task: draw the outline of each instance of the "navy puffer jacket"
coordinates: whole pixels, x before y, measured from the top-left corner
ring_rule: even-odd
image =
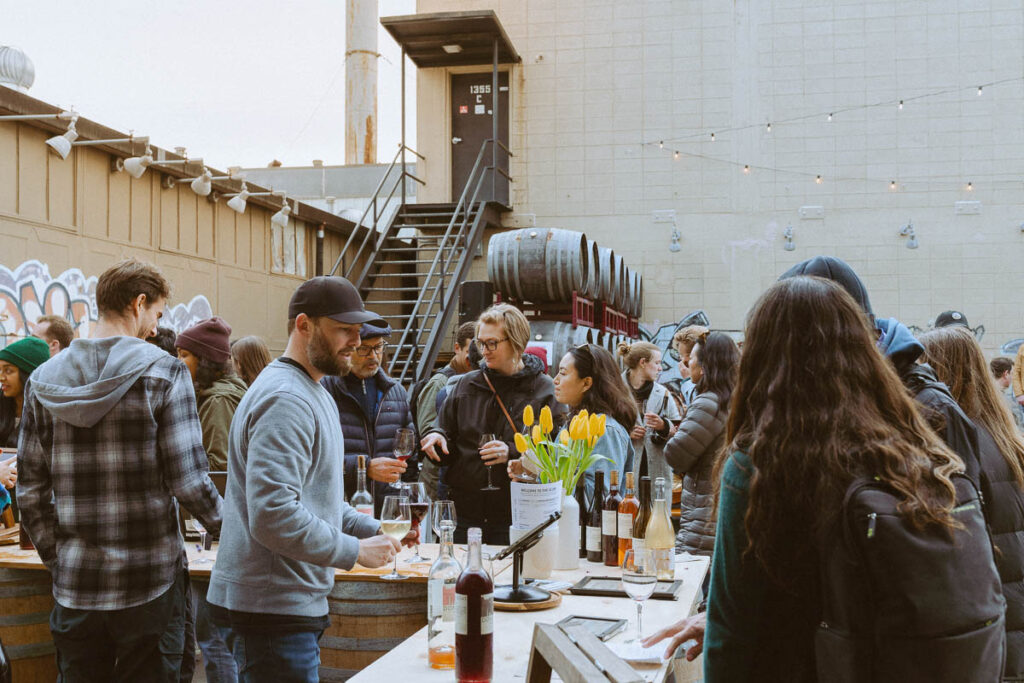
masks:
[[[393,444],[396,431],[400,428],[415,429],[407,393],[401,385],[387,376],[382,369],[365,381],[368,390],[375,387],[377,392],[376,413],[371,419],[361,401],[357,399],[348,386],[348,382],[361,382],[353,376],[342,378],[335,376],[326,376],[320,381],[330,394],[338,407],[345,445],[345,493],[348,498],[354,493],[357,483],[357,456],[363,454],[371,458],[382,457],[393,458]],[[375,515],[379,516],[385,495],[397,495],[398,487],[371,480],[367,476],[367,485],[374,497]],[[409,460],[409,468],[403,476],[403,480],[414,482],[417,478],[414,462]]]

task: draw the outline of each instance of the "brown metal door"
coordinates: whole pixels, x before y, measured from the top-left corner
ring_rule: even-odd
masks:
[[[452,126],[452,201],[458,201],[462,193],[484,141],[492,137],[492,72],[476,74],[460,74],[451,76]],[[509,202],[509,187],[507,178],[500,173],[486,172],[477,198],[497,201],[507,206]],[[501,72],[499,76],[499,128],[499,140],[508,147],[508,72]],[[507,173],[509,168],[508,155],[499,147],[497,151],[497,166]],[[492,151],[489,145],[480,166],[486,168],[493,165]],[[470,196],[475,188],[470,188]]]

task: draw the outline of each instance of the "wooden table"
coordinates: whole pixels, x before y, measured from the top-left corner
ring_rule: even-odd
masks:
[[[493,682],[522,682],[525,678],[535,623],[555,623],[570,615],[625,618],[629,622],[626,629],[610,639],[609,643],[633,639],[636,632],[636,610],[634,601],[627,598],[577,596],[566,593],[560,605],[550,610],[534,612],[494,612],[494,653]],[[350,680],[356,683],[375,683],[379,681],[452,681],[455,674],[451,671],[430,669],[427,662],[427,628],[422,628]],[[701,557],[676,564],[676,578],[684,582],[676,601],[649,600],[644,604],[643,613],[644,636],[693,613],[699,600],[700,587],[709,564],[709,558]],[[553,571],[551,579],[574,583],[586,576],[621,576],[621,569],[590,563],[582,559],[579,569],[572,571]],[[659,665],[638,665],[634,667],[649,681],[662,681],[674,662],[667,661]],[[510,579],[506,572],[499,572],[497,583],[508,583]]]
[[[411,577],[403,581],[387,581],[379,578],[392,568],[367,569],[358,566],[351,571],[336,570],[336,584],[328,598],[332,624],[321,639],[321,681],[341,680],[354,675],[353,681],[407,680],[424,681],[453,681],[453,672],[434,670],[427,665],[426,584],[430,563],[405,564],[412,551],[406,548],[399,556],[399,571]],[[16,682],[53,681],[56,674],[47,617],[53,604],[49,576],[35,551],[23,551],[14,546],[0,546],[0,637],[14,660]],[[616,617],[628,619],[628,628],[610,641],[626,640],[635,636],[635,603],[629,599],[564,595],[560,607],[540,612],[495,612],[494,681],[519,681],[525,676],[534,623],[554,623],[569,615]],[[648,600],[644,607],[644,634],[649,634],[691,613],[699,599],[700,586],[708,566],[708,557],[676,565],[676,577],[684,582],[677,601]],[[200,558],[216,559],[217,548],[200,554],[195,543],[187,543],[191,576],[197,591],[204,592],[214,563],[199,563]],[[619,576],[620,569],[582,561],[576,571],[554,571],[551,579],[574,583],[586,576]],[[671,662],[639,669],[648,681],[662,680]],[[496,568],[499,583],[511,582],[508,560]],[[433,559],[439,552],[436,544],[421,544],[421,555]],[[456,546],[456,557],[465,564],[465,546]],[[485,545],[484,553],[498,550]]]

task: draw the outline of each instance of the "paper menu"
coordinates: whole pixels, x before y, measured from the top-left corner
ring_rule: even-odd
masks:
[[[511,486],[511,497],[512,527],[521,530],[529,530],[546,521],[552,513],[561,511],[561,504],[563,493],[563,487],[561,481],[549,484],[529,484],[512,481]]]

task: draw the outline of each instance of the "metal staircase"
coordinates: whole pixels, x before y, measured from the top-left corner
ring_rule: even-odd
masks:
[[[346,258],[357,232],[353,232],[329,274],[340,274],[349,279],[362,293],[368,308],[388,320],[395,332],[391,339],[392,350],[385,362],[385,369],[391,377],[406,385],[431,374],[444,341],[444,334],[455,315],[459,285],[468,275],[473,257],[481,244],[485,227],[498,225],[503,207],[492,201],[495,178],[500,174],[511,180],[505,171],[493,163],[495,144],[508,151],[500,142],[486,140],[482,145],[468,180],[458,202],[445,204],[410,204],[405,202],[406,179],[423,182],[407,171],[403,161],[385,196],[385,183],[398,163],[402,148],[386,172],[360,223],[369,227],[351,259]],[[401,186],[403,201],[389,221],[378,204],[381,196],[386,208]],[[489,148],[492,165],[483,165]]]

